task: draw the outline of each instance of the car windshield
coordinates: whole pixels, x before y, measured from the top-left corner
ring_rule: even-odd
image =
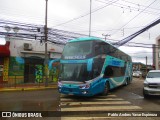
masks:
[[[75,81],[82,82],[87,81],[93,79],[91,76],[89,71],[87,71],[87,64],[83,63],[84,64],[61,64],[60,70],[61,72],[59,77],[59,81]]]
[[[147,76],[147,78],[160,78],[160,72],[149,72]]]

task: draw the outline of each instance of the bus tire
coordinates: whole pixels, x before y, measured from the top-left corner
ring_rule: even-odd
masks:
[[[104,90],[102,94],[103,95],[108,95],[110,88],[109,82],[107,82],[106,81]]]
[[[131,80],[129,76],[128,81],[128,85],[131,84]]]
[[[127,78],[124,85],[127,86],[129,84],[129,80]]]

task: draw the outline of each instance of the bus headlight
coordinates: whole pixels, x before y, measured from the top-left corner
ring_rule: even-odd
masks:
[[[62,83],[58,82],[58,87],[62,87]]]
[[[89,89],[90,88],[90,84],[87,84],[79,86],[80,89]]]

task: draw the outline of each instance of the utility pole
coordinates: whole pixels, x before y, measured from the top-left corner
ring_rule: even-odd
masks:
[[[147,74],[147,55],[146,57],[146,76]]]
[[[47,14],[48,4],[48,0],[46,0],[46,5],[45,18],[45,24],[44,28],[45,32],[45,58],[44,62],[45,72],[45,87],[49,86],[48,85],[48,57],[47,44],[48,35],[46,34],[48,34],[47,23]]]
[[[108,34],[103,34],[101,35],[105,37],[105,42],[106,40],[106,39],[108,36],[112,36]]]
[[[90,14],[89,27],[89,38],[91,35],[91,16],[92,4],[92,0],[90,0]]]

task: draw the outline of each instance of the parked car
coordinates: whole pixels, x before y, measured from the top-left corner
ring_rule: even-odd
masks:
[[[141,77],[142,76],[142,72],[140,71],[133,71],[133,77]]]
[[[147,75],[145,80],[144,83],[143,93],[144,97],[149,97],[149,95],[160,95],[160,70],[150,70]]]

